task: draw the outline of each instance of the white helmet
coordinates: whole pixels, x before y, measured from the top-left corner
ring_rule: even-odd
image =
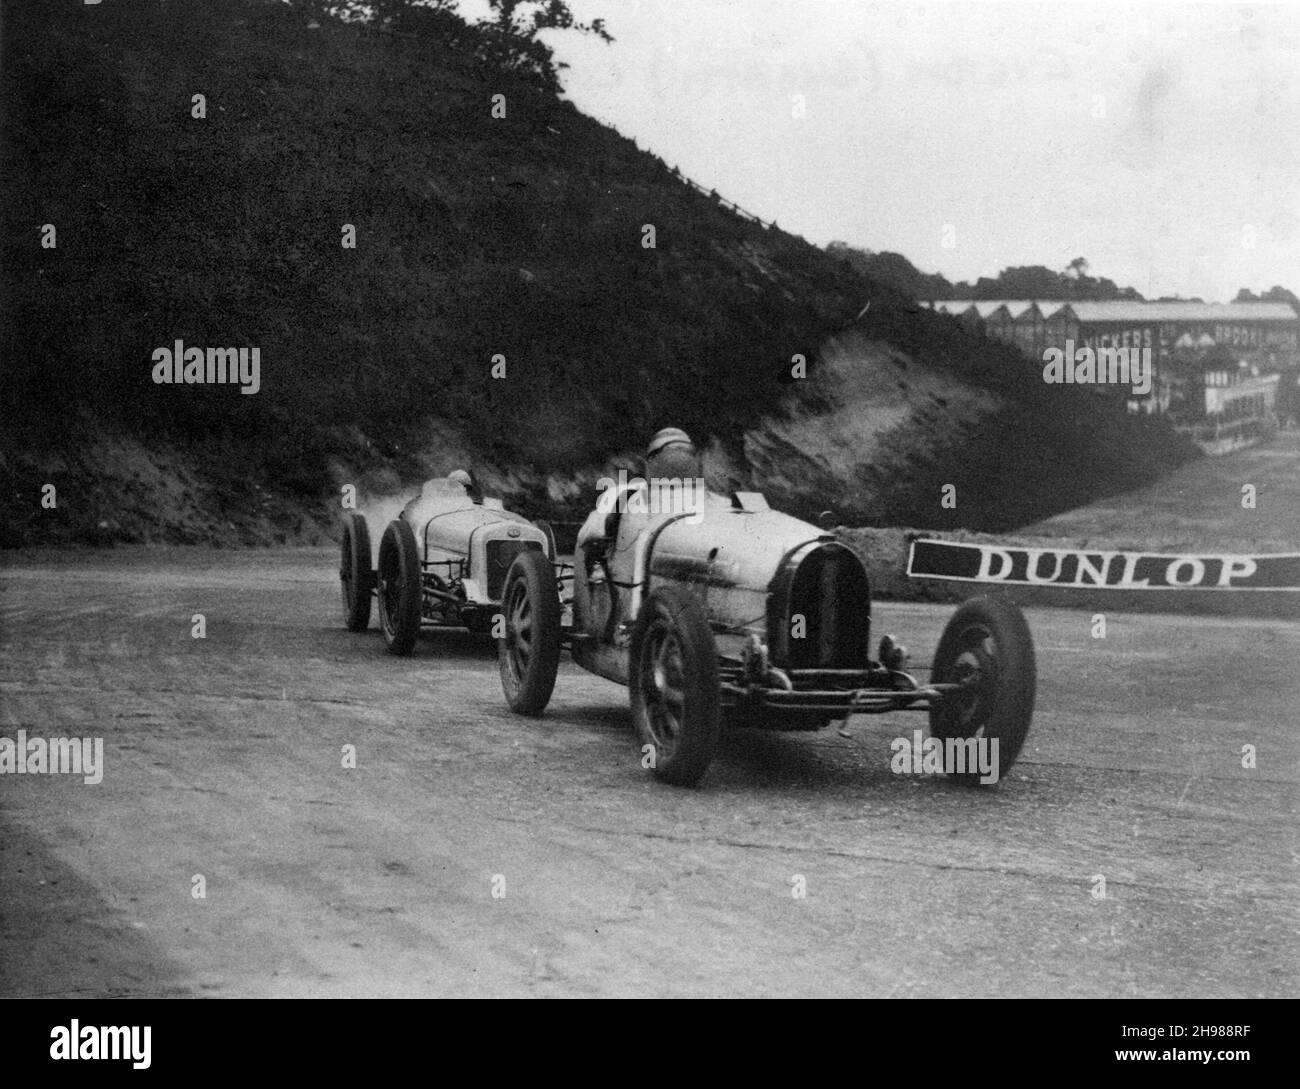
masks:
[[[671,427],[662,429],[653,436],[647,448],[645,461],[646,475],[651,478],[698,478],[702,476],[702,465],[699,453],[687,433],[680,429]]]
[[[670,445],[679,444],[689,447],[694,451],[694,445],[687,432],[675,427],[666,427],[657,432],[652,438],[647,448],[645,456],[647,460],[654,456]]]

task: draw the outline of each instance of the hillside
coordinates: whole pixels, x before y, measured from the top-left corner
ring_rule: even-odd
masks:
[[[1120,548],[1150,548],[1174,553],[1202,550],[1233,553],[1260,554],[1295,552],[1300,546],[1300,432],[1293,428],[1280,430],[1272,439],[1260,445],[1185,465],[1159,482],[1122,496],[1095,502],[1024,527],[1024,533],[1035,537],[1107,541]],[[1249,484],[1255,488],[1255,506],[1243,507],[1243,486]]]
[[[3,326],[5,409],[0,469],[8,509],[3,542],[144,540],[262,543],[318,540],[329,533],[341,483],[383,494],[458,464],[474,464],[488,485],[536,515],[573,516],[608,465],[631,459],[653,429],[673,422],[708,440],[714,481],[766,486],[776,503],[806,514],[831,504],[847,521],[996,527],[1034,519],[1154,479],[1190,453],[1160,428],[1143,428],[1076,390],[1045,389],[1033,364],[934,315],[796,237],[744,220],[684,183],[661,160],[552,95],[505,76],[444,43],[309,21],[290,7],[247,0],[124,0],[92,6],[9,1],[3,7]],[[188,346],[258,348],[261,389],[250,397],[229,386],[154,384],[152,353],[179,340]],[[955,481],[968,501],[956,511],[939,511],[933,489]],[[809,379],[790,381],[790,358],[808,356]],[[45,482],[58,485],[57,509],[38,506]],[[57,248],[42,248],[43,224],[57,228]],[[356,248],[341,246],[345,223],[355,227]],[[193,117],[193,95],[205,95],[206,117]],[[505,356],[505,378],[492,378],[493,357]],[[506,117],[491,116],[496,94],[505,95]]]

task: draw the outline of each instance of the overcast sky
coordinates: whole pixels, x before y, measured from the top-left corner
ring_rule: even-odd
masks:
[[[821,244],[838,239],[867,248],[901,252],[921,268],[961,280],[994,274],[1006,265],[1041,264],[1058,269],[1082,254],[1093,271],[1149,295],[1178,294],[1227,302],[1242,285],[1259,291],[1279,282],[1300,294],[1300,6],[1052,3],[868,3],[861,0],[569,0],[577,16],[603,16],[617,41],[609,46],[568,33],[550,36],[560,58],[572,64],[564,83],[575,104],[753,212]]]

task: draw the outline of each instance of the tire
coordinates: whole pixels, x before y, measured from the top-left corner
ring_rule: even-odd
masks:
[[[372,592],[374,576],[371,566],[371,546],[366,519],[353,511],[345,516],[341,546],[340,580],[345,625],[349,631],[358,632],[368,630],[372,607]]]
[[[516,556],[506,576],[502,598],[502,611],[505,623],[505,636],[497,640],[499,668],[504,695],[511,709],[519,714],[540,715],[548,704],[554,689],[560,659],[561,607],[551,560],[536,550],[526,550]]]
[[[652,746],[654,775],[665,781],[680,785],[694,785],[705,774],[713,758],[720,733],[719,681],[716,644],[702,607],[693,597],[678,587],[667,586],[654,591],[644,602],[633,630],[630,649],[629,680],[632,714],[643,754],[646,746]]]
[[[547,542],[548,557],[554,564],[557,560],[557,547],[555,534],[553,528],[549,522],[544,520],[538,520],[533,524],[545,534]]]
[[[421,567],[417,545],[413,530],[405,520],[395,518],[385,529],[379,550],[378,597],[380,620],[387,650],[394,655],[409,655],[414,648],[421,624]]]
[[[1035,700],[1036,668],[1032,638],[1022,612],[1003,598],[981,597],[964,602],[947,622],[934,657],[930,683],[968,683],[969,691],[936,702],[930,709],[930,735],[941,740],[980,737],[998,740],[997,778],[1001,779],[1016,761],[1029,729]],[[980,773],[967,771],[951,777],[970,784],[980,783]]]

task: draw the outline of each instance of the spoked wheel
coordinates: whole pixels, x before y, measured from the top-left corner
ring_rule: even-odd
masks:
[[[935,702],[930,709],[930,735],[941,740],[981,738],[998,743],[996,765],[989,770],[1000,779],[1017,759],[1029,729],[1035,697],[1036,669],[1032,638],[1023,615],[1016,606],[1000,598],[983,597],[970,600],[961,605],[946,625],[933,660],[931,684],[957,684],[961,687]],[[967,783],[979,783],[983,776],[969,764],[978,750],[965,745],[966,769],[952,776]],[[992,761],[991,745],[984,759]]]
[[[353,511],[345,515],[341,547],[340,580],[345,624],[348,630],[358,632],[368,629],[372,606],[373,573],[371,567],[371,546],[366,519]]]
[[[528,550],[517,555],[507,574],[503,596],[504,636],[498,640],[498,660],[504,694],[511,709],[521,714],[538,715],[546,708],[554,688],[560,657],[561,609],[552,562],[538,550]]]
[[[411,526],[401,518],[389,523],[381,539],[378,573],[378,592],[380,619],[386,646],[393,655],[408,655],[413,650],[421,626],[421,568],[417,543]]]
[[[692,786],[704,775],[713,758],[719,735],[720,711],[716,644],[703,610],[695,599],[678,587],[663,587],[653,592],[644,603],[632,635],[629,661],[632,715],[642,747],[650,746],[651,765],[657,777],[673,783]]]

